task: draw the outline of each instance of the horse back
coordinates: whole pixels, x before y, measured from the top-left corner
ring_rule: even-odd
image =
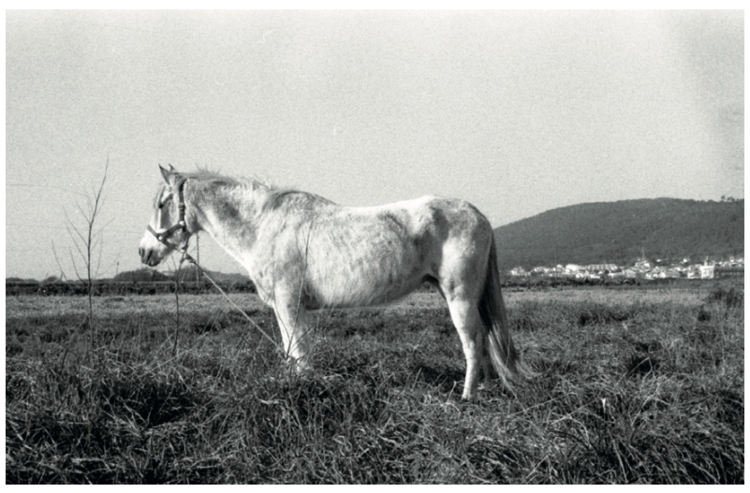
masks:
[[[417,288],[426,280],[435,280],[442,276],[448,264],[452,270],[479,254],[485,257],[482,266],[467,266],[472,270],[484,267],[492,233],[489,222],[477,209],[466,201],[428,196],[413,200],[373,207],[351,208],[330,205],[317,212],[308,228],[302,228],[298,243],[298,249],[305,252],[305,289],[310,305],[329,306],[356,306],[384,303],[400,298]]]

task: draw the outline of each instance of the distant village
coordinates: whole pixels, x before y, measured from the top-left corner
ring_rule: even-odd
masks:
[[[541,277],[597,280],[608,279],[709,279],[724,277],[744,276],[744,257],[731,256],[727,259],[722,261],[710,261],[706,259],[701,263],[693,263],[689,257],[677,263],[660,259],[652,262],[646,259],[640,259],[631,267],[622,267],[615,264],[595,264],[583,265],[571,264],[563,265],[559,264],[553,267],[539,266],[528,271],[521,267],[515,267],[507,273],[512,277]]]

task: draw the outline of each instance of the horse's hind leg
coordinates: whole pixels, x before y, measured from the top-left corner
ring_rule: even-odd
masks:
[[[487,360],[483,357],[484,351],[484,333],[482,329],[482,323],[476,301],[449,292],[445,294],[453,323],[459,335],[466,360],[466,373],[462,398],[468,400],[474,398],[481,368],[488,376]]]

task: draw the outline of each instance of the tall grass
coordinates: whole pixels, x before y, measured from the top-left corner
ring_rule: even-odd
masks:
[[[320,314],[312,363],[316,370],[301,376],[289,374],[271,342],[262,339],[242,316],[218,307],[219,299],[210,296],[185,312],[177,352],[173,357],[174,324],[157,313],[118,308],[134,301],[121,296],[105,303],[113,308],[100,315],[100,347],[87,358],[84,330],[69,313],[36,315],[9,309],[6,325],[6,470],[7,483],[501,483],[530,484],[613,483],[744,483],[744,313],[739,288],[732,295],[712,293],[697,304],[632,302],[611,291],[588,302],[545,299],[545,292],[518,302],[508,295],[513,334],[526,362],[540,375],[510,392],[488,381],[476,402],[461,402],[464,362],[460,345],[445,308],[420,308],[409,311],[337,311]],[[269,328],[275,324],[271,311],[256,308],[248,311],[254,322]]]

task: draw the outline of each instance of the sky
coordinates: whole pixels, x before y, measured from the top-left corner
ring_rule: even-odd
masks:
[[[86,271],[76,231],[85,231],[88,208],[107,170],[102,207],[96,218],[97,246],[93,258],[95,278],[141,268],[137,247],[149,219],[160,177],[157,163],[189,172],[201,167],[232,176],[255,178],[316,193],[347,206],[375,205],[432,194],[462,198],[474,203],[497,227],[559,207],[581,203],[662,197],[718,201],[721,196],[744,197],[744,13],[738,10],[650,11],[634,10],[354,11],[350,10],[280,11],[64,11],[6,11],[6,83],[5,277],[75,279]],[[206,234],[200,237],[201,264],[212,271],[243,272]],[[174,262],[158,268],[172,271]]]

